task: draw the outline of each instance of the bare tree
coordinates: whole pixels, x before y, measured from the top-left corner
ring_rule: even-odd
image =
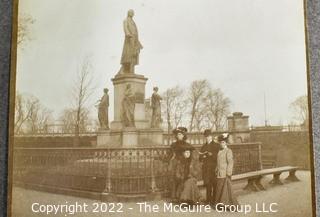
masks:
[[[173,88],[166,90],[162,95],[162,102],[164,106],[164,109],[162,111],[164,114],[167,125],[167,130],[169,134],[172,128],[172,115],[173,101],[175,97],[176,93],[175,94],[174,88]]]
[[[61,114],[59,120],[62,122],[60,131],[63,133],[75,133],[75,119],[76,114],[74,110],[72,109],[64,109]]]
[[[177,96],[173,102],[173,127],[175,128],[181,125],[185,125],[184,124],[188,117],[186,114],[188,103],[187,99],[185,97],[185,93],[184,95],[183,89],[179,89],[176,96]]]
[[[206,122],[207,112],[207,108],[205,103],[205,99],[206,98],[202,97],[199,104],[196,108],[194,115],[194,120],[193,129],[199,132],[206,128],[210,128],[210,124],[207,120]]]
[[[15,134],[19,134],[22,133],[24,123],[27,121],[30,116],[30,109],[27,108],[24,97],[21,94],[17,93],[15,101],[15,113],[14,124],[14,128]]]
[[[63,133],[75,133],[75,128],[77,120],[77,111],[73,109],[66,109],[61,113],[60,120],[62,123],[60,131]],[[87,131],[87,128],[89,124],[90,126],[89,110],[85,108],[86,109],[82,109],[80,116],[79,129],[79,133],[82,133]]]
[[[30,26],[33,24],[34,24],[35,21],[30,15],[26,14],[20,14],[18,20],[18,26],[17,43],[20,48],[22,44],[29,40],[31,40]]]
[[[191,108],[190,112],[190,116],[189,131],[191,132],[195,127],[198,128],[200,127],[200,124],[203,118],[203,110],[202,112],[203,107],[201,102],[203,101],[203,97],[205,97],[207,93],[209,86],[209,82],[206,80],[197,80],[192,82],[190,87],[188,100],[189,100]]]
[[[48,109],[42,106],[38,101],[36,104],[30,105],[30,114],[29,118],[27,122],[27,133],[48,133],[48,125],[52,120],[52,115],[51,117],[52,112]]]
[[[220,89],[212,89],[209,82],[206,80],[196,80],[191,83],[189,91],[188,93],[182,88],[178,86],[167,90],[162,94],[163,102],[163,115],[165,118],[169,132],[175,127],[189,124],[189,131],[201,131],[206,128],[210,128],[213,130],[220,130],[224,129],[229,111],[230,106],[230,102],[229,98],[225,97],[223,93]]]
[[[89,97],[91,96],[94,90],[92,86],[93,81],[92,68],[91,62],[89,57],[85,57],[78,71],[72,91],[72,95],[73,109],[74,110],[76,114],[75,123],[75,137],[74,146],[78,146],[79,144],[79,138],[80,126],[83,121],[84,114],[87,109],[87,105]]]
[[[212,129],[213,130],[223,130],[226,124],[227,116],[229,114],[230,106],[230,102],[229,98],[225,97],[223,93],[220,89],[215,89],[209,88],[209,90],[206,97],[205,96],[204,104],[206,109],[205,114],[207,122],[207,127]]]
[[[307,128],[309,119],[308,104],[308,98],[306,94],[295,99],[290,105],[290,107],[293,111],[294,115],[294,119],[302,125],[306,126]]]
[[[178,86],[176,86],[176,87],[168,89],[162,94],[162,103],[164,108],[162,111],[165,121],[167,124],[168,134],[174,128],[182,124],[183,120],[184,117],[185,119],[185,114],[187,106],[187,101],[184,94],[183,89]]]
[[[18,93],[16,97],[15,116],[15,134],[26,133],[38,133],[42,132],[44,133],[48,131],[47,126],[52,119],[52,112],[41,104],[38,98],[34,97],[35,96],[23,95]]]

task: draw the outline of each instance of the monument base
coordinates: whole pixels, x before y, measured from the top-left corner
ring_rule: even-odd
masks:
[[[97,134],[97,147],[143,147],[156,146],[163,145],[163,129],[143,129],[129,128],[125,128],[122,130],[99,130]]]
[[[134,121],[136,129],[145,129],[150,127],[147,119],[146,119],[145,96],[145,84],[148,79],[142,75],[134,74],[117,74],[112,80],[114,87],[114,120],[109,127],[113,130],[119,130],[123,128],[121,123],[121,119],[122,113],[124,109],[122,103],[129,84],[130,88],[135,100],[134,111]]]
[[[150,124],[148,120],[135,120],[135,127],[138,129],[145,129],[150,128]],[[120,121],[112,121],[110,124],[110,128],[113,130],[122,130],[123,128],[122,122]]]
[[[100,147],[104,146],[107,147],[107,146],[112,147],[118,147],[122,142],[121,135],[121,131],[108,130],[104,130],[100,129],[99,130],[97,133],[97,146]]]
[[[122,147],[137,147],[139,143],[138,138],[138,132],[136,128],[124,128],[122,132]]]

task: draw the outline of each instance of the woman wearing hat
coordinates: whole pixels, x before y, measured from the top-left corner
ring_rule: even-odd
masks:
[[[231,178],[233,170],[233,155],[232,150],[227,147],[228,137],[229,139],[229,134],[226,133],[219,136],[218,140],[220,144],[220,149],[217,156],[217,165],[216,169],[217,181],[216,185],[215,204],[234,205],[238,205],[237,199],[235,197],[233,193],[232,188]]]
[[[190,144],[186,142],[187,136],[186,137],[187,129],[183,127],[177,127],[173,132],[175,136],[176,141],[171,144],[171,150],[172,156],[170,162],[171,171],[173,176],[173,182],[171,192],[171,197],[174,202],[185,202],[191,204],[193,204],[199,201],[200,195],[199,190],[196,184],[197,181],[195,177],[196,177],[198,170],[195,164],[196,160],[196,153],[194,148]]]

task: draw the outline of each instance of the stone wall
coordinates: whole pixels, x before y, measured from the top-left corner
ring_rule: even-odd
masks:
[[[68,136],[18,136],[14,138],[14,147],[36,148],[38,147],[41,148],[49,147],[53,148],[66,147],[72,147],[73,145],[74,137],[70,135],[66,135]],[[80,147],[91,147],[96,145],[97,136],[95,135],[87,135],[85,136],[80,136]]]
[[[262,160],[275,159],[275,166],[284,166],[288,165],[301,167],[303,169],[310,169],[310,152],[311,144],[309,138],[309,131],[294,131],[290,132],[272,131],[251,131],[250,136],[252,142],[258,142],[258,141],[262,143]]]

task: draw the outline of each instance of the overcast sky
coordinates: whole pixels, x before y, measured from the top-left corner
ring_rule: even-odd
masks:
[[[30,14],[36,20],[30,29],[32,40],[25,44],[18,54],[17,88],[19,92],[32,94],[40,99],[43,104],[58,114],[62,109],[70,106],[70,91],[79,66],[85,56],[91,56],[96,89],[91,101],[100,99],[103,87],[109,87],[111,100],[113,100],[113,87],[110,79],[117,73],[120,67],[120,61],[124,37],[122,23],[129,9],[135,9],[135,21],[138,27],[140,40],[144,47],[140,56],[140,65],[136,67],[136,73],[145,75],[149,79],[146,86],[146,97],[150,97],[153,85],[159,86],[160,92],[175,85],[188,86],[194,79],[208,79],[214,88],[221,88],[225,94],[232,101],[231,112],[240,111],[250,116],[250,125],[264,125],[264,104],[263,97],[265,92],[267,103],[267,118],[271,124],[287,123],[290,119],[289,104],[297,97],[307,93],[303,4],[303,0],[200,0],[196,1],[186,0],[20,0],[19,14]]]

